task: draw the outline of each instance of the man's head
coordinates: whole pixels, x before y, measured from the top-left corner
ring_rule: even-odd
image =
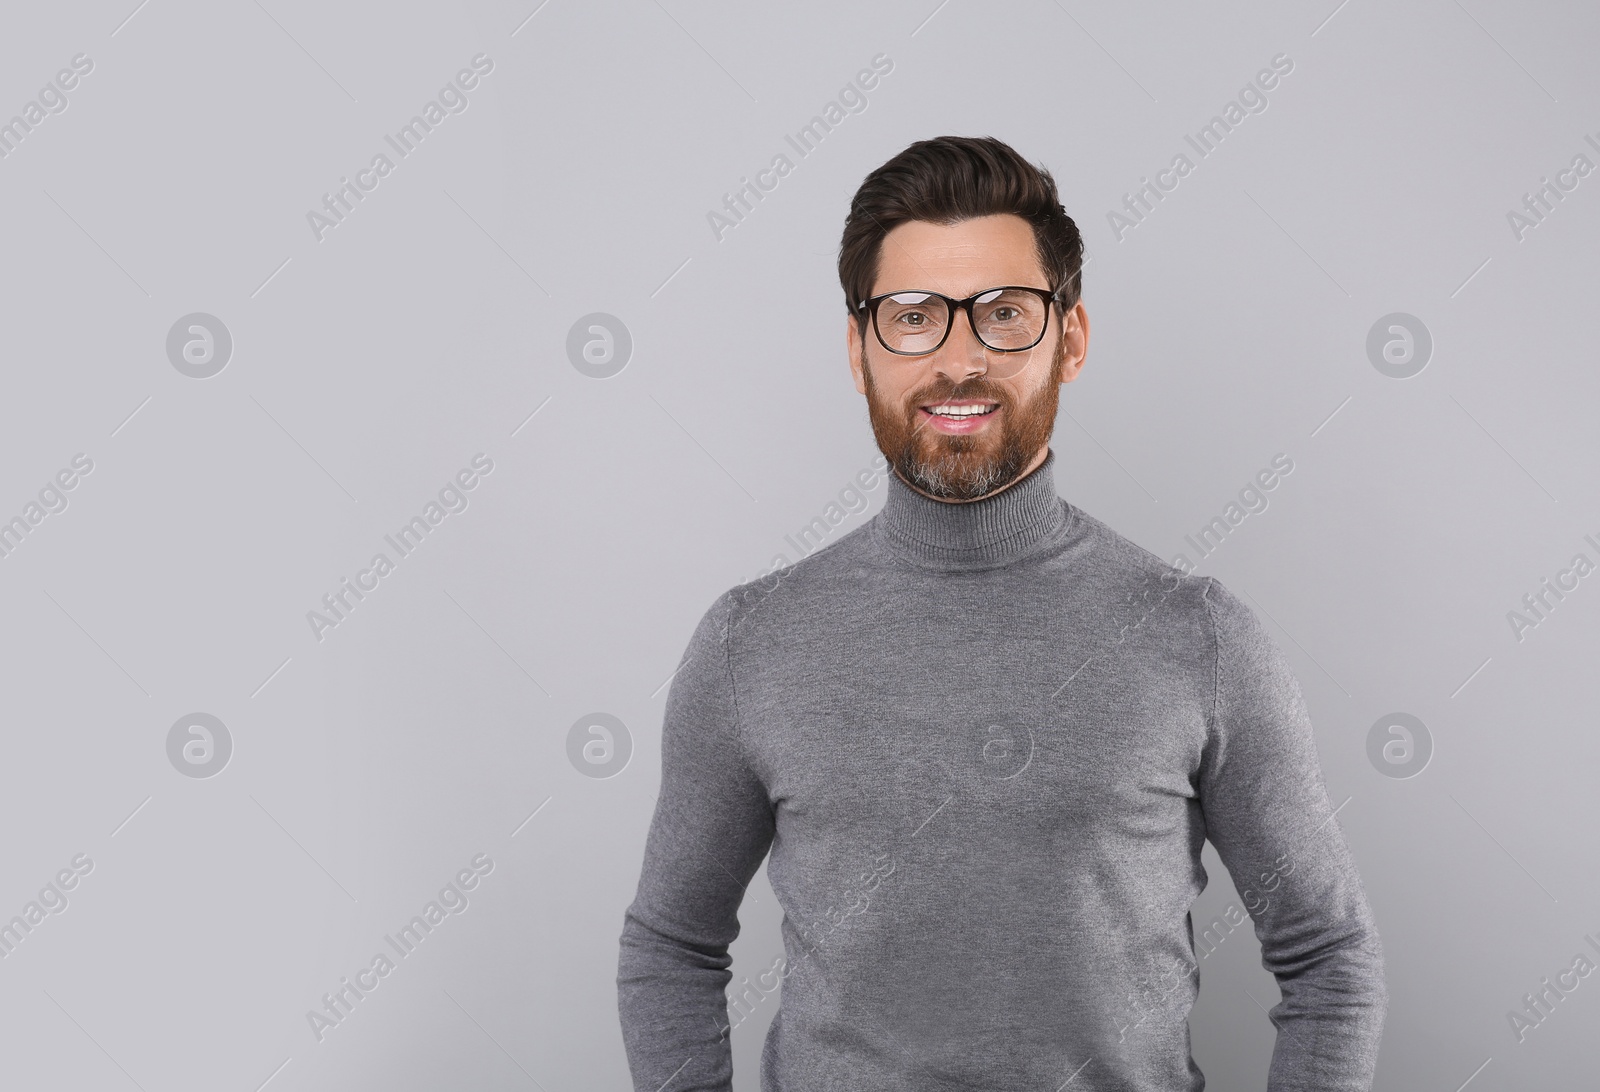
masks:
[[[994,138],[941,137],[913,144],[870,174],[854,196],[841,243],[839,274],[849,310],[847,345],[857,390],[865,395],[877,443],[902,479],[930,496],[947,501],[970,501],[1002,489],[1038,466],[1047,453],[1061,385],[1077,377],[1087,352],[1088,320],[1080,298],[1083,242],[1076,226],[1061,206],[1052,177]],[[981,327],[975,332],[965,308],[948,309],[943,300],[913,294],[935,292],[959,301],[1004,285],[1056,292],[1053,303],[1023,293],[975,300],[969,312]],[[1025,344],[1028,338],[996,333],[1042,320],[1043,334],[1032,347],[1010,353],[988,345]],[[980,416],[952,417],[963,406],[993,407]],[[945,332],[944,342],[931,351],[909,355],[936,341]],[[1043,309],[1043,318],[1030,318],[1034,299]],[[887,293],[899,298],[873,303]]]

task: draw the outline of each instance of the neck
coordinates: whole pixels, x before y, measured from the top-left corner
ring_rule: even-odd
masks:
[[[898,556],[921,567],[948,570],[992,568],[1019,560],[1055,541],[1070,523],[1069,507],[1057,494],[1053,477],[1054,455],[1046,446],[1028,470],[1002,488],[970,501],[955,501],[933,497],[907,483],[896,472],[889,477],[889,492],[878,520],[885,545]]]

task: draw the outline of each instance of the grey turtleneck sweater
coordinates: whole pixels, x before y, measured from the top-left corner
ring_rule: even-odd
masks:
[[[883,512],[795,565],[723,593],[700,619],[668,692],[662,736],[662,780],[636,896],[624,915],[618,983],[623,1038],[637,1092],[730,1091],[730,1028],[765,1006],[775,1008],[761,1060],[762,1092],[1025,1089],[1041,1092],[1199,1092],[1205,1079],[1191,1058],[1186,1018],[1198,992],[1198,961],[1230,931],[1250,921],[1283,997],[1268,1015],[1277,1030],[1269,1092],[1370,1090],[1387,1003],[1382,950],[1365,893],[1328,798],[1303,698],[1284,656],[1248,607],[1214,578],[1182,574],[1056,495],[1053,451],[1036,471],[998,493],[965,505],[929,500],[891,474]],[[725,994],[744,888],[770,850],[768,877],[782,908],[784,954]],[[1245,909],[1210,922],[1191,922],[1189,907],[1208,881],[1199,856],[1208,837],[1233,877]]]

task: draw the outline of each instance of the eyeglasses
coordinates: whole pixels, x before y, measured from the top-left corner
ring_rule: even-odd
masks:
[[[880,344],[893,354],[916,357],[937,351],[949,337],[957,307],[965,311],[972,329],[980,343],[992,351],[1014,353],[1031,349],[1041,341],[1047,329],[1051,303],[1059,301],[1059,292],[1028,286],[1002,286],[985,290],[960,300],[927,290],[909,290],[873,296],[863,301],[857,309],[868,314]]]

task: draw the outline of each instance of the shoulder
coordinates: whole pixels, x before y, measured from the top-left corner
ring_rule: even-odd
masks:
[[[1078,571],[1079,578],[1095,580],[1106,585],[1105,591],[1120,599],[1132,598],[1151,603],[1159,602],[1192,615],[1204,614],[1207,590],[1214,578],[1192,574],[1166,561],[1076,505],[1068,505],[1073,522],[1072,537],[1080,543],[1081,554],[1068,560]]]
[[[1232,655],[1260,661],[1276,652],[1276,645],[1255,610],[1217,577],[1203,577],[1203,600],[1209,623],[1213,630],[1220,652],[1224,646]]]
[[[730,628],[759,611],[766,612],[789,609],[815,609],[820,599],[839,595],[869,579],[871,564],[867,552],[870,520],[794,561],[783,554],[775,555],[772,564],[764,574],[729,588],[718,601],[726,601]]]
[[[1206,577],[1204,603],[1213,643],[1216,699],[1223,706],[1234,709],[1248,707],[1270,711],[1271,716],[1280,718],[1303,713],[1303,698],[1296,675],[1282,647],[1264,625],[1259,612],[1215,577]]]

